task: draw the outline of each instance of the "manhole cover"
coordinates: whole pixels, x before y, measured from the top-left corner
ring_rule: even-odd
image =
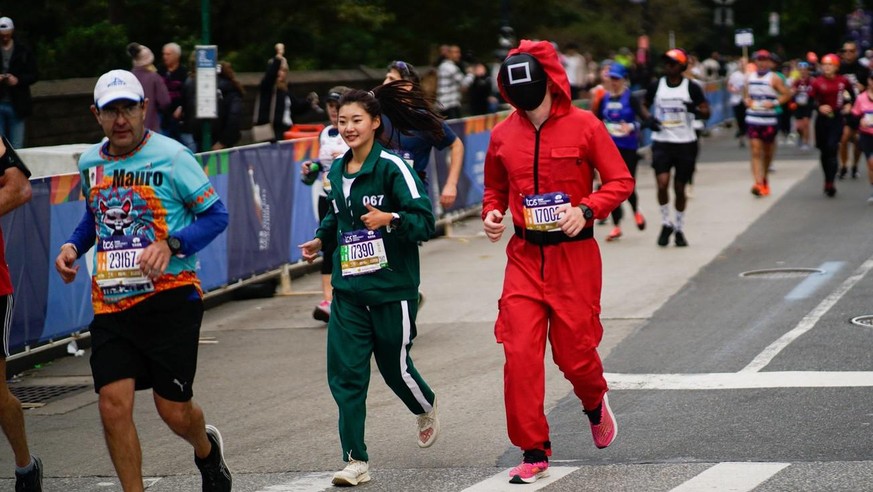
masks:
[[[25,405],[46,404],[50,402],[72,394],[80,392],[88,389],[91,385],[52,385],[48,386],[10,386],[10,391]]]
[[[873,315],[865,315],[861,316],[858,316],[851,319],[851,323],[859,326],[868,327],[873,327]]]
[[[748,277],[770,279],[785,279],[804,278],[813,275],[820,275],[825,273],[824,270],[813,268],[777,268],[773,269],[766,269],[747,271],[740,274],[741,277]]]

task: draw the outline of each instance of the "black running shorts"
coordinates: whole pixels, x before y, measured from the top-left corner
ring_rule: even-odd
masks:
[[[96,315],[90,326],[92,349],[90,361],[96,393],[107,384],[124,379],[134,378],[137,390],[152,388],[156,394],[170,401],[183,402],[189,401],[193,395],[192,387],[196,370],[200,329],[203,315],[203,303],[194,286],[184,286],[158,293],[122,312]]]
[[[656,141],[652,143],[652,166],[656,175],[659,174],[668,173],[675,167],[675,175],[674,179],[679,182],[686,183],[690,182],[694,174],[698,152],[698,142],[679,143],[661,142]]]

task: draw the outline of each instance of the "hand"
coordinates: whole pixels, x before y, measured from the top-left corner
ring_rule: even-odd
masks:
[[[829,105],[826,104],[819,106],[819,112],[825,115],[831,115],[833,112],[833,108]]]
[[[483,228],[486,235],[491,242],[497,242],[501,238],[506,226],[502,222],[504,217],[502,213],[497,210],[491,210],[486,215],[483,222]]]
[[[444,209],[449,208],[453,206],[456,200],[457,196],[457,185],[452,185],[447,183],[444,187],[440,196],[440,203]]]
[[[312,263],[317,256],[317,253],[321,250],[322,246],[322,242],[320,238],[316,238],[299,245],[298,246],[301,250],[302,255],[304,260],[308,262],[308,263]]]
[[[556,212],[560,218],[557,222],[557,226],[569,237],[574,237],[579,234],[584,227],[586,222],[582,210],[577,206],[567,203],[560,206],[556,209]]]
[[[383,212],[369,204],[366,205],[368,213],[361,216],[361,219],[368,230],[375,230],[388,225],[393,217],[391,213]]]
[[[162,240],[154,242],[147,247],[143,251],[140,257],[140,271],[147,277],[154,280],[163,275],[170,262],[171,252],[166,240]]]
[[[174,110],[173,114],[173,118],[177,120],[181,120],[182,118],[183,111],[181,105]]]
[[[308,161],[308,160],[301,163],[301,175],[305,176],[309,174],[311,161]]]
[[[79,265],[73,265],[77,259],[77,254],[73,247],[69,246],[63,246],[55,261],[55,266],[63,281],[68,284],[72,282],[75,278],[79,269]]]
[[[15,86],[18,84],[19,80],[15,75],[10,74],[6,74],[4,78],[7,85],[11,86]]]

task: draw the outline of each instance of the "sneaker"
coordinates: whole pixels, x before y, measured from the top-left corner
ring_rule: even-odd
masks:
[[[522,463],[510,470],[509,475],[511,477],[509,482],[515,484],[528,484],[533,483],[540,478],[544,478],[550,476],[548,471],[549,465],[548,459],[542,460],[542,457],[538,458],[532,458],[529,451],[525,451],[525,457]],[[529,462],[534,459],[539,459],[543,461]],[[536,454],[543,455],[542,451]]]
[[[768,184],[764,184],[760,186],[761,196],[769,196],[770,194],[770,188]]]
[[[838,177],[840,180],[844,180],[846,175],[847,175],[848,169],[845,167],[843,167],[839,169],[839,172]]]
[[[15,487],[15,492],[41,492],[42,488],[43,468],[41,460],[37,457],[33,456],[33,467],[27,474],[21,474],[15,473],[16,480]]]
[[[762,185],[756,184],[752,186],[751,190],[750,190],[753,195],[758,196],[758,197],[763,196]]]
[[[201,472],[202,480],[202,490],[205,492],[230,492],[232,489],[232,476],[230,471],[225,462],[223,451],[223,441],[220,433],[217,428],[211,425],[206,425],[206,433],[212,448],[210,454],[207,458],[201,459],[195,456],[195,463]]]
[[[867,203],[869,204],[873,204],[873,194],[871,194],[869,198],[868,196]]]
[[[332,484],[340,486],[353,486],[370,481],[371,478],[368,472],[369,469],[368,462],[350,459],[344,469],[335,473],[332,479]]]
[[[676,231],[675,234],[675,245],[678,247],[687,247],[688,243],[682,231]]]
[[[615,439],[618,431],[616,421],[608,402],[608,398],[605,393],[601,404],[597,409],[593,411],[599,413],[599,419],[595,415],[596,425],[592,419],[589,413],[589,422],[595,446],[600,449],[608,447]]]
[[[668,245],[670,237],[674,230],[672,226],[664,224],[659,235],[657,242],[658,245],[663,247]]]
[[[851,170],[851,178],[854,179],[858,179],[859,175],[859,170],[857,167],[853,167]]]
[[[644,230],[646,226],[646,222],[644,216],[639,212],[635,212],[634,215],[635,221],[637,226],[640,231]]]
[[[808,152],[812,149],[811,148],[808,144],[805,143],[800,146],[801,153],[802,152]]]
[[[836,194],[837,191],[833,183],[827,183],[826,181],[824,188],[824,192],[829,198],[833,198]]]
[[[440,427],[437,412],[437,402],[435,397],[431,411],[417,415],[418,436],[417,440],[419,448],[427,448],[434,444],[439,435]]]
[[[616,240],[622,236],[622,232],[620,228],[621,227],[615,226],[611,232],[607,235],[606,241],[612,241]]]
[[[322,300],[316,307],[313,312],[313,318],[319,321],[325,322],[325,323],[329,322],[330,316],[330,311],[331,301]]]

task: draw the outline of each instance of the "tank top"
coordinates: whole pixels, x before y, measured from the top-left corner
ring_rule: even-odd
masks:
[[[690,81],[685,77],[677,87],[669,87],[664,76],[659,81],[654,100],[653,108],[654,117],[661,122],[661,130],[652,133],[652,140],[657,142],[680,143],[688,143],[696,141],[697,137],[693,127],[694,115],[687,110],[686,103],[692,103],[689,87]]]
[[[603,97],[601,104],[601,114],[607,130],[618,148],[630,149],[634,149],[638,148],[638,141],[636,128],[635,124],[636,116],[631,105],[631,91],[626,88],[618,98],[614,98],[608,94]],[[626,123],[630,125],[630,131],[626,133],[621,131],[622,126],[621,123]]]
[[[768,72],[762,75],[755,72],[748,75],[748,92],[749,96],[752,100],[752,105],[747,108],[745,120],[747,124],[755,125],[770,126],[777,125],[778,121],[777,115],[778,99],[778,94],[773,85],[773,77],[776,75],[772,72]],[[765,108],[761,105],[768,101],[772,103],[774,107]]]

